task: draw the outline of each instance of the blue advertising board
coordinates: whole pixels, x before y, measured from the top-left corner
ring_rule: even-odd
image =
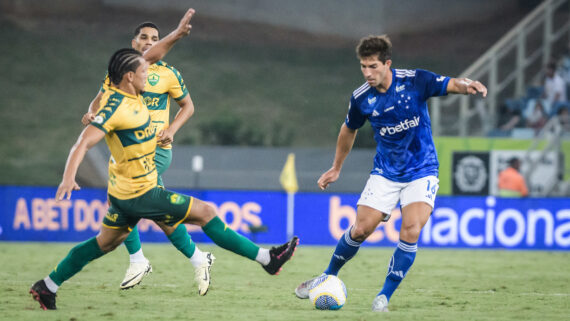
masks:
[[[533,249],[542,250],[570,250],[570,198],[542,198],[512,199],[489,196],[473,196],[459,197],[441,196],[436,199],[436,206],[420,237],[419,246],[426,247]],[[0,241],[81,241],[96,235],[107,209],[105,189],[84,189],[74,192],[71,199],[57,202],[53,199],[56,189],[49,187],[24,187],[0,186]],[[286,241],[287,209],[287,195],[283,192],[251,191],[198,191],[180,190],[179,192],[194,196],[208,202],[217,209],[219,217],[233,229],[259,243],[277,244]],[[294,231],[304,245],[334,245],[347,228],[353,224],[356,218],[356,205],[358,194],[297,193],[295,197]],[[368,246],[393,246],[397,243],[401,221],[400,209],[395,209],[389,222],[381,224],[363,245]],[[139,226],[142,242],[168,242],[161,230],[152,221],[140,220]],[[198,242],[211,242],[199,227],[186,225],[193,239]],[[250,227],[264,227],[263,231],[253,234]]]

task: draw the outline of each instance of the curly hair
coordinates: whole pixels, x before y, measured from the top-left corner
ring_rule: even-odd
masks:
[[[109,62],[108,67],[108,75],[109,79],[113,84],[118,85],[121,81],[123,77],[126,73],[131,71],[135,72],[140,64],[140,57],[142,57],[141,53],[134,49],[130,48],[124,48],[115,52],[112,56]]]

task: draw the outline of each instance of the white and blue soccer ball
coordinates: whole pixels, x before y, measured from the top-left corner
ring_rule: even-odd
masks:
[[[347,293],[345,285],[338,277],[331,275],[323,275],[319,277],[310,285],[309,296],[311,302],[316,309],[323,310],[337,310],[343,307],[346,301]]]

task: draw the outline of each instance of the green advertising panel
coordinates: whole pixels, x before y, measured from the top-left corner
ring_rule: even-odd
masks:
[[[451,195],[452,181],[452,156],[454,151],[480,151],[503,150],[528,150],[534,141],[528,140],[505,138],[491,138],[471,137],[467,138],[457,137],[436,137],[434,139],[440,165],[439,177],[440,183],[439,195]],[[564,155],[564,169],[565,167],[564,179],[570,179],[570,173],[568,169],[570,169],[570,140],[562,141],[562,151]],[[545,141],[539,145],[539,149],[543,148],[547,145]]]

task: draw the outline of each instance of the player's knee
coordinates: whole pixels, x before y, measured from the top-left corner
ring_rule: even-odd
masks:
[[[363,242],[374,230],[366,227],[358,226],[354,226],[351,231],[351,238],[355,241],[359,242]]]
[[[107,253],[112,251],[118,247],[125,240],[129,233],[125,232],[126,233],[111,236],[107,235],[104,236],[100,234],[97,237],[97,243],[102,252]]]
[[[216,210],[213,206],[204,202],[200,202],[200,205],[198,209],[197,207],[197,214],[193,219],[191,223],[194,224],[201,226],[204,226],[217,215]]]
[[[204,219],[207,223],[217,215],[216,209],[211,205],[210,204],[206,204],[205,208],[207,209],[204,212]]]
[[[122,239],[121,241],[117,240],[107,242],[99,243],[99,246],[102,252],[107,253],[112,251],[116,249],[122,242]]]
[[[402,225],[400,232],[400,239],[401,239],[405,241],[415,243],[419,238],[419,237],[421,230],[421,225],[419,224],[411,224],[407,225]]]

